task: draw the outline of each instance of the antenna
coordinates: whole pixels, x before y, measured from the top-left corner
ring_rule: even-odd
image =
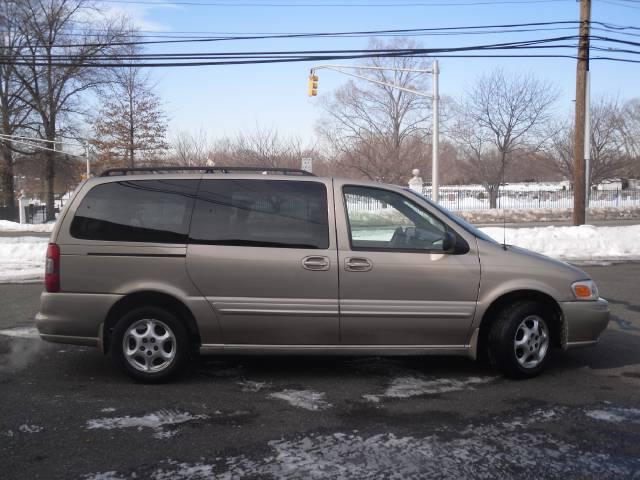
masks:
[[[507,251],[506,238],[506,210],[502,207],[503,213],[503,250]],[[503,160],[502,169],[502,185],[506,185],[505,182],[505,169],[506,171],[505,165]],[[500,202],[500,186],[499,184],[497,195],[498,193],[497,201]]]

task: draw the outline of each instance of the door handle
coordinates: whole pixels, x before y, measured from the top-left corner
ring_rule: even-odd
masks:
[[[329,270],[330,264],[329,258],[324,256],[309,256],[302,259],[302,265],[304,269],[315,271],[324,271]]]
[[[349,271],[358,272],[366,272],[371,270],[373,266],[372,262],[368,259],[363,257],[350,257],[345,259],[345,270]]]

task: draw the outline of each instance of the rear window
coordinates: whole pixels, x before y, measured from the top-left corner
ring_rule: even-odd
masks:
[[[199,180],[142,180],[140,181],[126,181],[102,184],[92,188],[79,205],[71,225],[70,233],[76,239],[128,242],[170,243],[186,244],[195,194]]]
[[[327,193],[325,185],[319,182],[271,180],[202,180],[194,212],[189,242],[201,244],[247,246],[291,248],[325,249],[329,248],[329,233],[327,211]]]

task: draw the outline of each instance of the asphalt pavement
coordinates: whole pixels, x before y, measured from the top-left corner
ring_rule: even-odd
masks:
[[[135,383],[115,369],[108,358],[89,348],[49,344],[32,337],[33,316],[38,308],[39,285],[0,285],[0,450],[2,479],[61,479],[286,478],[290,479],[439,478],[640,478],[640,304],[638,290],[640,263],[585,268],[597,281],[602,296],[610,300],[613,318],[598,347],[557,353],[545,375],[526,381],[509,381],[495,373],[486,365],[455,357],[212,357],[193,361],[189,373],[175,383],[149,386]]]

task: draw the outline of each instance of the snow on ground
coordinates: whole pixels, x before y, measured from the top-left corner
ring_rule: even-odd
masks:
[[[141,465],[138,477],[158,480],[201,479],[270,478],[287,479],[368,478],[514,478],[526,476],[528,465],[543,465],[547,476],[557,478],[585,477],[603,479],[614,479],[632,476],[640,469],[640,459],[621,452],[612,453],[601,448],[591,449],[579,443],[568,442],[561,434],[554,433],[556,425],[565,425],[584,414],[580,409],[571,410],[561,407],[529,411],[524,415],[501,414],[483,424],[468,424],[463,430],[450,428],[445,425],[434,427],[431,434],[424,436],[401,435],[391,432],[368,434],[355,431],[312,433],[268,441],[268,451],[261,454],[220,457],[209,463],[204,462],[186,463],[168,459],[156,465]],[[88,475],[84,478],[117,478],[118,472],[108,472]]]
[[[589,417],[597,420],[615,423],[619,423],[623,422],[630,423],[640,423],[640,409],[630,408],[620,408],[610,407],[612,408],[595,409],[586,411],[585,414]]]
[[[495,377],[471,377],[464,379],[455,379],[441,378],[430,380],[414,377],[398,377],[393,380],[390,385],[382,395],[363,395],[364,399],[378,404],[382,398],[402,399],[421,395],[440,394],[454,391],[467,390],[473,390],[474,386],[490,382]]]
[[[613,227],[599,227],[588,225],[581,226],[555,227],[556,226],[514,229],[506,229],[506,243],[531,250],[554,258],[568,261],[585,262],[617,261],[626,260],[640,260],[640,225]],[[503,229],[499,227],[489,227],[480,229],[499,242],[503,242]]]
[[[135,417],[131,416],[104,418],[88,420],[86,424],[86,429],[103,429],[107,430],[133,428],[140,430],[144,428],[148,428],[154,431],[154,438],[169,438],[177,433],[173,430],[166,431],[162,428],[166,425],[175,425],[195,420],[210,418],[206,414],[197,415],[193,415],[187,412],[183,412],[167,410],[160,410],[160,411],[141,416]]]
[[[5,220],[0,220],[0,232],[37,232],[48,233],[52,231],[55,224],[55,222],[51,222],[43,224],[22,224]]]
[[[20,283],[41,280],[44,275],[44,270],[46,250],[48,242],[48,238],[26,236],[24,237],[0,237],[0,283]]]
[[[324,400],[325,396],[325,393],[318,392],[311,390],[298,390],[286,389],[280,392],[272,393],[271,392],[270,397],[286,401],[293,406],[312,411],[324,410],[333,406]]]

